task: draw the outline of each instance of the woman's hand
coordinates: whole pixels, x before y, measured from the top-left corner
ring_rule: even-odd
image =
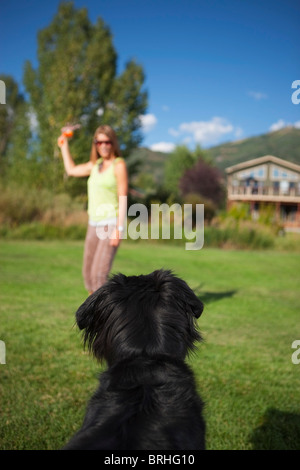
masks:
[[[57,143],[59,148],[61,149],[67,145],[68,144],[68,140],[66,136],[63,134],[59,136]]]

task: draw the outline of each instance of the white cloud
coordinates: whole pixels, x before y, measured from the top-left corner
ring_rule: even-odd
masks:
[[[192,144],[192,137],[188,136],[184,138],[182,142],[187,145]]]
[[[173,151],[175,147],[175,144],[170,142],[159,142],[150,146],[150,149],[154,151],[158,151],[168,153]]]
[[[180,135],[180,131],[177,130],[173,128],[170,128],[168,131],[168,133],[174,137],[178,137]]]
[[[214,144],[218,142],[220,138],[235,131],[234,126],[230,122],[223,118],[219,117],[214,117],[209,121],[196,121],[185,123],[180,124],[179,128],[178,135],[191,134],[195,142],[202,144]],[[241,128],[237,131],[241,134]],[[172,135],[175,135],[174,130],[173,131]]]
[[[234,132],[235,137],[237,138],[241,138],[243,134],[243,132],[242,128],[238,127],[237,127]]]
[[[256,100],[257,101],[259,101],[263,99],[267,99],[268,97],[268,95],[262,92],[253,91],[249,91],[248,94],[250,96]]]
[[[279,119],[276,123],[272,124],[269,129],[272,132],[277,131],[283,128],[287,125],[283,119]]]
[[[153,114],[148,114],[144,115],[140,115],[139,118],[141,122],[142,126],[144,132],[149,132],[154,128],[157,123],[157,119],[155,115]]]
[[[168,105],[163,105],[162,108],[163,111],[166,112],[170,111],[170,109]]]
[[[294,124],[287,122],[282,119],[279,119],[279,120],[271,125],[269,129],[270,132],[274,132],[279,130],[285,127],[290,126],[294,127],[298,129],[300,128],[300,121],[298,121],[294,122]]]

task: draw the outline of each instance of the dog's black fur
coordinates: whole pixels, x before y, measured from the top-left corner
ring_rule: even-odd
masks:
[[[196,450],[205,448],[205,424],[202,416],[203,402],[197,394],[193,374],[184,361],[185,355],[194,348],[194,342],[202,340],[196,325],[196,320],[203,312],[203,305],[184,281],[176,277],[169,271],[158,270],[148,275],[126,277],[120,273],[116,275],[88,298],[80,307],[76,314],[77,325],[84,331],[84,342],[98,359],[107,361],[109,368],[100,377],[101,384],[89,403],[82,427],[63,449],[147,450]]]

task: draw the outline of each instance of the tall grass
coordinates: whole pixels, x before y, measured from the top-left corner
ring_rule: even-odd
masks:
[[[32,224],[36,226],[40,223],[46,226],[56,226],[85,225],[87,220],[86,210],[86,197],[71,198],[67,193],[56,194],[48,189],[26,188],[12,185],[10,186],[0,186],[0,191],[1,195],[0,202],[0,222],[7,230],[22,226],[23,224],[28,225]]]

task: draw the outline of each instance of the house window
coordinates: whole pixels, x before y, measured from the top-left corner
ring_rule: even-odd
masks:
[[[272,165],[271,170],[271,179],[274,180],[282,180],[297,181],[298,177],[298,175],[294,172],[286,170],[283,168],[278,167],[274,165]]]
[[[273,181],[273,187],[274,195],[278,195],[279,193],[279,181],[275,181],[274,183]]]
[[[257,179],[262,180],[266,178],[266,167],[264,164],[263,166],[259,166],[251,168],[238,172],[237,176],[240,180]]]
[[[286,204],[282,204],[281,207],[281,211],[280,215],[282,220],[286,222],[295,222],[296,220],[297,209],[297,205]]]
[[[280,193],[283,194],[288,194],[289,192],[289,182],[284,180],[282,181],[280,181]]]

